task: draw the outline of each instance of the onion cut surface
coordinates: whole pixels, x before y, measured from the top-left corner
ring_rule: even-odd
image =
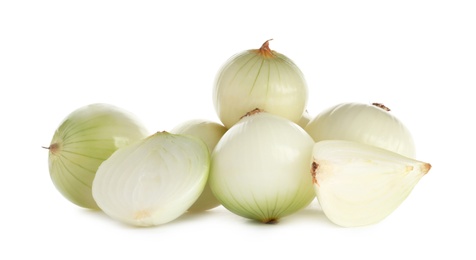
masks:
[[[377,223],[385,218],[393,212],[408,196],[418,182],[430,170],[431,164],[409,158],[388,150],[352,141],[338,140],[326,140],[316,143],[313,149],[313,161],[311,166],[314,186],[318,200],[326,216],[335,224],[346,227],[364,226]]]

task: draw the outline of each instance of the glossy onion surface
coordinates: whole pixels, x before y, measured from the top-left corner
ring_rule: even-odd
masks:
[[[333,106],[323,111],[312,119],[307,125],[305,129],[316,142],[324,140],[331,140],[333,139],[355,141],[387,149],[411,158],[415,158],[416,154],[415,146],[412,135],[406,126],[390,111],[385,107],[380,104],[376,105],[352,102],[354,103],[344,103]]]
[[[245,117],[226,132],[213,151],[210,178],[210,187],[222,205],[237,215],[267,223],[272,223],[307,206],[315,197],[309,170],[312,148],[314,143],[311,137],[298,125],[284,118],[268,113],[261,112]]]
[[[216,111],[222,123],[228,128],[235,124],[242,116],[253,109],[258,108],[262,109],[267,112],[279,115],[297,123],[300,119],[306,107],[308,96],[308,91],[307,84],[301,71],[291,59],[284,55],[275,51],[270,50],[267,41],[260,49],[248,50],[237,54],[231,57],[223,66],[217,75],[213,91],[213,100]]]

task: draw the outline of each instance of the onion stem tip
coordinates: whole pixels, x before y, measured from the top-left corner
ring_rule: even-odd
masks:
[[[384,104],[380,103],[373,103],[371,104],[382,109],[385,111],[391,111],[390,108],[386,107]]]
[[[264,112],[264,110],[259,108],[256,108],[248,112],[239,119],[249,116],[263,112]]]
[[[269,41],[273,40],[274,39],[270,39],[266,41],[262,44],[262,45],[258,51],[258,53],[264,57],[270,58],[274,57],[274,55],[272,51],[269,46]]]

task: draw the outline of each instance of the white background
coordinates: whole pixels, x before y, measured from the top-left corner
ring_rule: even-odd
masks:
[[[54,259],[177,259],[193,258],[208,259],[350,259],[475,259],[476,215],[474,211],[476,195],[474,103],[476,80],[476,9],[473,1],[404,0],[396,1],[247,1],[189,1],[20,1],[0,2],[0,109],[2,122],[0,212],[1,259],[49,258]],[[50,180],[47,161],[48,153],[42,146],[47,146],[60,122],[72,111],[87,104],[98,102],[114,104],[135,113],[152,132],[166,130],[187,119],[203,118],[217,121],[211,98],[213,81],[221,65],[234,53],[257,47],[271,37],[270,47],[292,59],[303,71],[310,89],[308,109],[313,116],[329,106],[342,102],[382,102],[412,130],[417,146],[418,159],[432,163],[433,168],[417,185],[405,202],[390,216],[378,224],[360,228],[341,228],[328,221],[316,203],[274,225],[259,224],[234,215],[221,207],[202,214],[185,215],[170,223],[152,228],[133,228],[114,221],[102,214],[77,207],[62,197]]]

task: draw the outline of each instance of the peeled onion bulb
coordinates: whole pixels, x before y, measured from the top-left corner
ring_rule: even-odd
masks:
[[[353,103],[343,103],[330,107],[310,120],[305,129],[316,142],[333,139],[355,141],[387,149],[411,158],[415,158],[416,154],[415,146],[412,135],[405,125],[383,105],[378,103],[370,104],[351,102]]]
[[[91,187],[97,170],[100,164],[119,148],[146,137],[148,133],[144,126],[139,122],[135,116],[121,108],[107,104],[92,104],[80,108],[74,111],[67,116],[56,130],[49,147],[49,170],[51,179],[58,190],[63,196],[73,203],[84,208],[99,209],[92,196]]]
[[[210,177],[209,184],[215,196],[225,208],[238,215],[265,223],[273,223],[284,217],[294,213],[307,206],[315,197],[309,168],[314,141],[301,127],[285,118],[266,112],[254,111],[243,118],[225,133],[216,146],[212,154]]]
[[[308,96],[308,91],[307,84],[301,71],[290,58],[269,48],[269,41],[266,41],[260,49],[247,50],[239,53],[227,60],[217,75],[213,91],[213,100],[216,112],[225,127],[229,128],[241,119],[243,115],[257,107],[266,111],[286,118],[297,123],[300,119],[306,107]]]

